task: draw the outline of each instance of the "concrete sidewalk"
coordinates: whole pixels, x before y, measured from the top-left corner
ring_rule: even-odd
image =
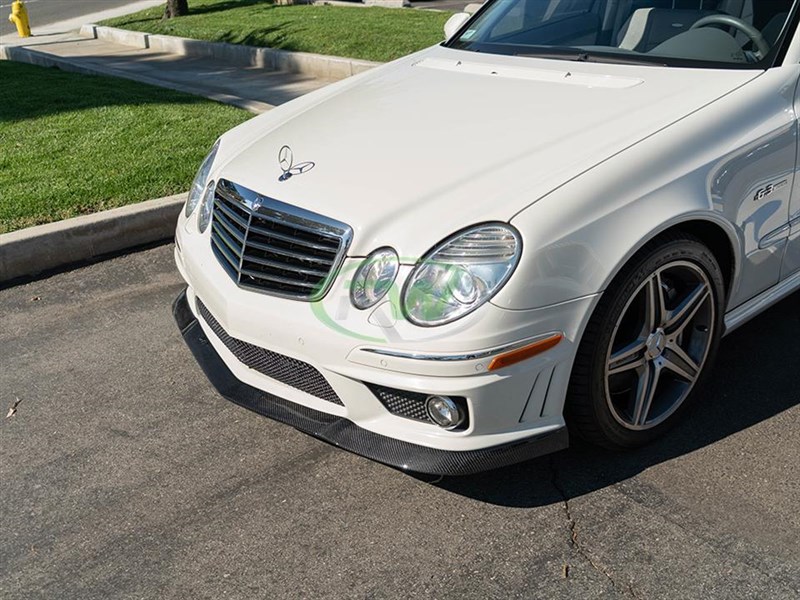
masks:
[[[178,55],[147,48],[139,48],[120,44],[107,40],[82,37],[76,32],[47,34],[0,45],[0,59],[7,59],[85,73],[116,76],[186,92],[234,105],[259,113],[328,84],[331,80],[255,67],[248,67],[213,58]]]

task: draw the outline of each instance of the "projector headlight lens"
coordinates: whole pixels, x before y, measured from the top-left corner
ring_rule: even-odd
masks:
[[[365,309],[375,305],[387,294],[395,280],[399,269],[399,259],[397,253],[391,248],[381,248],[371,253],[360,265],[353,279],[350,290],[351,302],[357,309]]]
[[[445,240],[418,262],[406,283],[403,294],[403,308],[406,316],[411,322],[421,326],[437,326],[454,321],[470,313],[491,299],[509,279],[519,261],[521,253],[521,240],[517,231],[508,224],[487,224],[474,227],[459,233]]]

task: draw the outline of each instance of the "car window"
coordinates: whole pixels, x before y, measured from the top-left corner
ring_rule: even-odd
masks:
[[[616,62],[653,62],[661,64],[676,64],[689,61],[717,66],[732,65],[738,66],[763,65],[778,52],[778,43],[791,20],[794,0],[495,0],[463,29],[448,45],[461,49],[491,53]]]

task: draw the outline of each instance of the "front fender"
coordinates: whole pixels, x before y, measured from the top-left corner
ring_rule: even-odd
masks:
[[[688,223],[704,222],[719,228],[728,237],[734,267],[729,309],[778,282],[784,239],[778,239],[767,248],[759,248],[759,241],[788,222],[790,192],[794,183],[797,128],[793,108],[793,97],[800,66],[775,68],[719,100],[601,163],[527,207],[510,220],[523,237],[523,254],[517,272],[492,302],[507,309],[528,309],[552,305],[603,291],[637,251],[663,231]],[[753,200],[763,185],[787,181],[767,199]]]

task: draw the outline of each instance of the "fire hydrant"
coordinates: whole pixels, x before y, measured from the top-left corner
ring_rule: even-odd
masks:
[[[30,37],[31,33],[28,15],[26,8],[21,0],[15,0],[11,6],[12,11],[8,20],[15,24],[19,37]]]

